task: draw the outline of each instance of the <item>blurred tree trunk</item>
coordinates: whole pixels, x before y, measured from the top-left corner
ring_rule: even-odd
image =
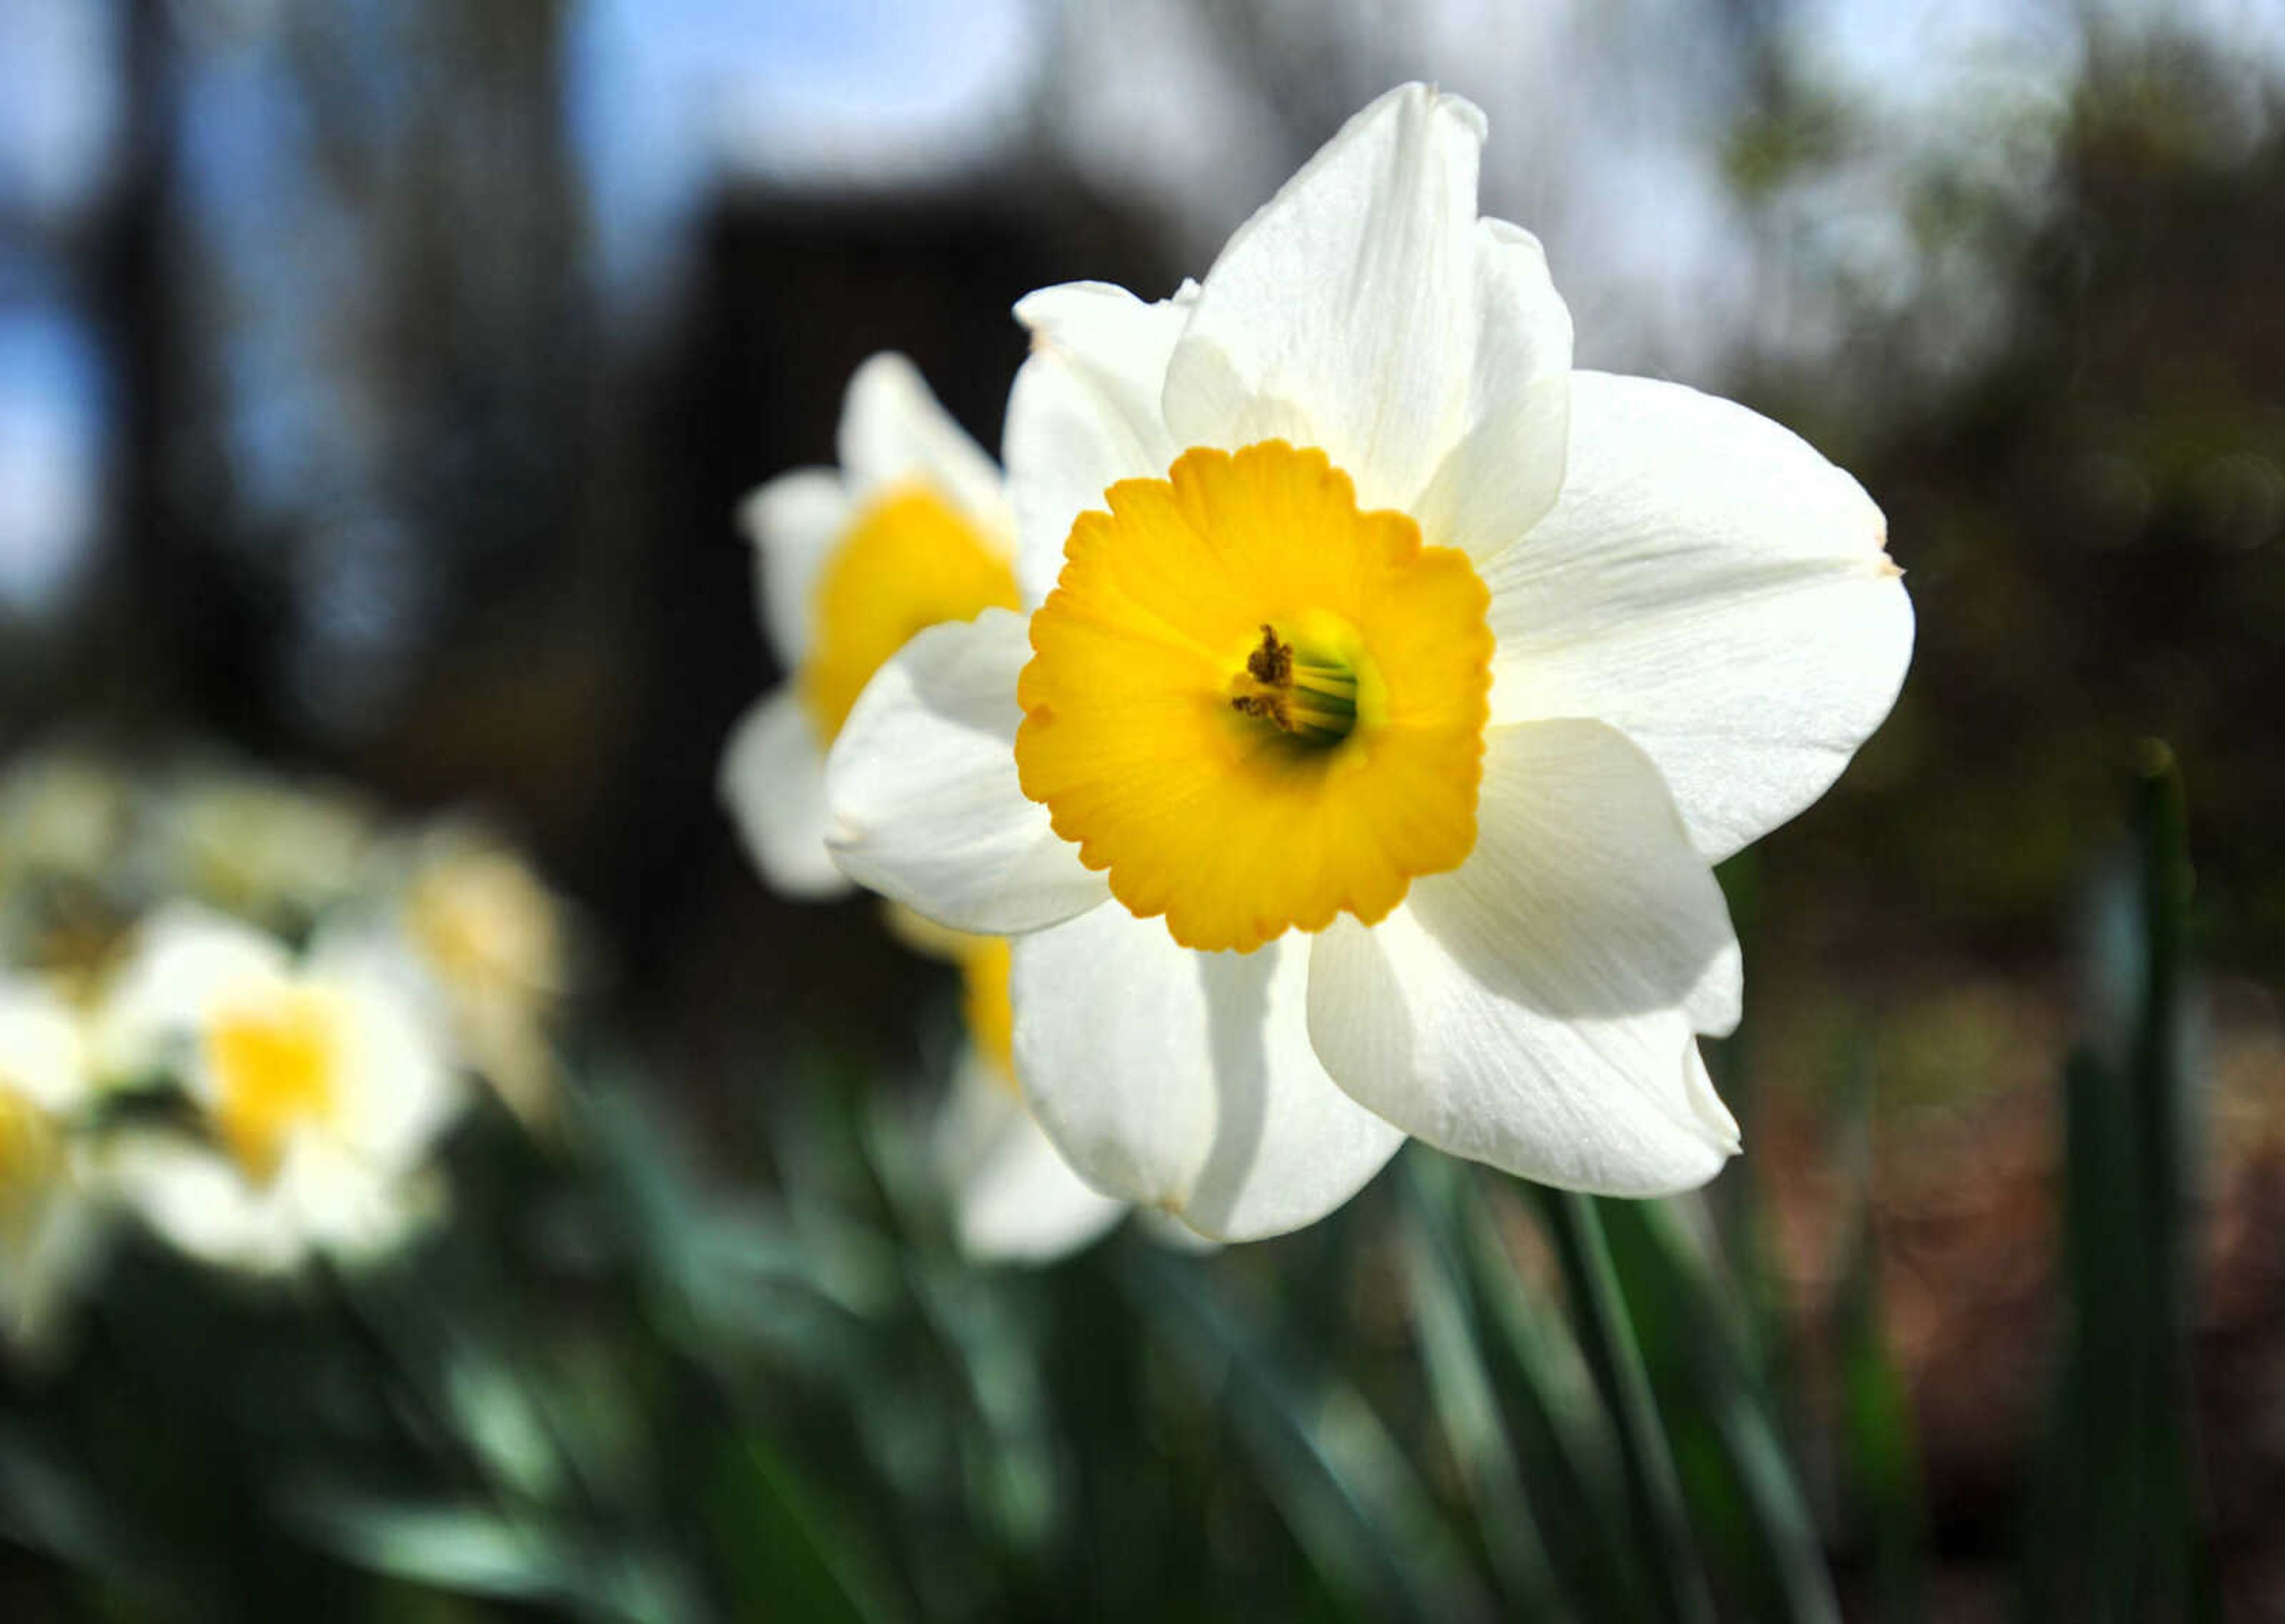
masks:
[[[180,546],[168,498],[169,427],[180,377],[179,311],[168,245],[174,96],[171,30],[165,0],[122,0],[118,12],[120,110],[116,171],[90,248],[89,305],[109,372],[109,496],[104,520],[109,553],[97,609],[60,684],[67,694],[99,696],[106,706],[168,690],[178,676],[179,651],[169,630],[180,612]]]

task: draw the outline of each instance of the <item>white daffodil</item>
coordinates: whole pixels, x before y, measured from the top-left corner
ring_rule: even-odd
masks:
[[[766,482],[746,499],[740,520],[756,545],[760,616],[774,653],[791,679],[757,703],[738,725],[721,764],[720,788],[754,859],[773,888],[794,897],[825,900],[851,889],[826,852],[823,765],[827,751],[867,681],[916,630],[945,621],[965,621],[988,607],[1017,608],[1014,528],[997,467],[934,399],[915,369],[901,355],[880,354],[862,364],[849,382],[838,431],[839,469],[799,468]]]
[[[99,757],[67,748],[36,750],[11,764],[0,779],[0,892],[8,892],[37,876],[59,876],[92,883],[104,878],[124,840],[132,809],[129,784],[113,764]]]
[[[1103,284],[1048,288],[1017,307],[1035,343],[1012,392],[1006,439],[1025,608],[924,632],[885,665],[847,718],[828,770],[832,851],[848,874],[950,928],[1012,936],[1015,1060],[1034,1114],[1072,1166],[1100,1191],[1166,1209],[1211,1236],[1247,1239],[1307,1224],[1354,1194],[1408,1135],[1550,1184],[1619,1194],[1673,1192],[1708,1180],[1739,1145],[1696,1044],[1739,1018],[1740,959],[1711,866],[1815,801],[1891,706],[1908,658],[1913,622],[1875,507],[1852,479],[1784,428],[1677,385],[1572,371],[1572,326],[1532,236],[1475,213],[1482,117],[1469,103],[1411,85],[1366,108],[1237,234],[1201,285],[1153,305]]]
[[[193,774],[161,802],[152,857],[158,868],[148,879],[158,895],[191,895],[242,916],[273,922],[303,923],[355,891],[364,877],[378,836],[372,810],[344,788],[287,782],[257,773],[225,771]]]
[[[552,1110],[556,1071],[547,1026],[569,983],[569,953],[561,908],[543,882],[512,848],[471,826],[444,823],[424,835],[412,852],[402,885],[400,930],[441,990],[461,1047],[506,1102],[529,1125],[545,1121]]]
[[[177,1078],[199,1113],[205,1137],[141,1132],[113,1146],[106,1169],[120,1192],[169,1242],[205,1260],[263,1270],[292,1267],[314,1250],[350,1258],[386,1249],[434,1209],[436,1190],[421,1175],[428,1151],[465,1100],[439,1014],[424,1005],[419,975],[384,944],[344,938],[320,941],[299,961],[281,943],[248,925],[178,904],[148,920],[101,1017],[105,1064],[138,1075],[161,1070]]]
[[[755,705],[735,731],[723,762],[720,788],[764,876],[782,893],[820,900],[846,894],[852,887],[825,850],[825,754],[866,683],[917,629],[1018,604],[1014,527],[996,466],[933,398],[916,370],[900,355],[870,357],[851,378],[838,430],[839,469],[799,469],[768,482],[746,500],[741,520],[755,545],[762,623],[791,680]],[[1065,1167],[1025,1110],[1009,1051],[1006,943],[925,928],[891,916],[891,926],[915,949],[961,965],[970,1039],[933,1141],[934,1159],[953,1200],[961,1244],[978,1259],[1043,1261],[1084,1245],[1116,1222],[1126,1206],[1090,1190]]]
[[[79,1015],[64,998],[42,983],[0,977],[0,1339],[21,1350],[44,1345],[56,1321],[56,1311],[95,1254],[98,1227],[73,1132],[90,1095]]]

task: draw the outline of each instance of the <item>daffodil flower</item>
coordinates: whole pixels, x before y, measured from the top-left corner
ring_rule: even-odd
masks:
[[[773,888],[793,897],[827,900],[851,890],[826,851],[823,767],[826,753],[868,679],[917,631],[940,622],[967,620],[988,607],[1016,608],[1015,530],[997,466],[938,404],[912,365],[899,355],[877,354],[858,368],[848,385],[838,434],[839,469],[800,468],[767,482],[745,500],[740,519],[755,545],[762,624],[789,681],[758,702],[740,723],[726,752],[718,782],[752,857]]]
[[[79,1013],[43,982],[12,976],[0,977],[0,1339],[20,1350],[37,1351],[46,1344],[56,1322],[56,1312],[95,1253],[96,1212],[74,1134],[77,1117],[90,1095]]]
[[[852,889],[825,850],[825,753],[868,681],[917,630],[1020,602],[1015,571],[1015,528],[997,467],[934,399],[915,369],[902,356],[877,354],[852,375],[838,431],[840,469],[798,469],[764,484],[745,503],[741,521],[755,544],[762,621],[790,681],[757,703],[738,726],[724,758],[720,786],[757,866],[777,890],[795,897],[826,900]],[[1026,1112],[1010,1056],[1006,943],[927,928],[891,913],[891,928],[917,950],[961,965],[970,1037],[931,1144],[963,1251],[982,1260],[1045,1261],[1090,1243],[1124,1214],[1126,1204],[1095,1192],[1069,1171]]]
[[[433,1212],[437,1190],[421,1173],[429,1149],[467,1100],[440,1011],[428,1007],[418,973],[388,944],[343,937],[320,939],[299,960],[279,940],[238,921],[177,903],[148,919],[100,1018],[101,1063],[111,1072],[172,1074],[197,1110],[203,1137],[150,1131],[122,1134],[106,1158],[108,1178],[165,1240],[207,1261],[264,1271],[291,1267],[316,1251],[351,1259],[387,1250]]]
[[[12,896],[37,877],[60,877],[93,883],[107,876],[132,816],[132,799],[127,781],[114,765],[99,756],[67,746],[30,750],[0,773],[0,895]]]
[[[1892,705],[1913,626],[1877,509],[1857,483],[1790,432],[1742,408],[1669,383],[1572,370],[1572,325],[1531,235],[1475,212],[1482,115],[1466,101],[1409,85],[1362,111],[1232,239],[1201,285],[1153,304],[1103,284],[1056,286],[1017,305],[1034,342],[1011,396],[1006,443],[1025,607],[923,632],[884,666],[847,717],[827,772],[832,853],[850,875],[950,928],[1011,937],[1014,1059],[1040,1124],[1088,1184],[1233,1241],[1303,1226],[1349,1198],[1407,1136],[1560,1187],[1647,1196],[1700,1185],[1739,1147],[1697,1047],[1739,1019],[1740,958],[1711,866],[1814,802]]]
[[[443,822],[425,832],[411,849],[398,906],[398,930],[441,991],[459,1045],[501,1098],[527,1126],[539,1126],[552,1114],[556,1089],[556,1065],[548,1027],[570,984],[570,954],[561,906],[531,867],[507,843],[470,823]]]
[[[160,802],[154,841],[160,872],[153,876],[164,894],[194,897],[242,917],[292,927],[302,926],[353,892],[376,848],[377,820],[372,809],[346,787],[287,782],[255,772],[209,769],[193,772]]]

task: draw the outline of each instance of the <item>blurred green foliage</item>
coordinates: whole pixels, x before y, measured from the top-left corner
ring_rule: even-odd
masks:
[[[1880,1620],[1932,1619],[1910,1400],[1885,1339],[1869,1248],[1856,1225],[1826,1416],[1772,1384],[1786,1349],[1723,1259],[1754,1248],[1750,1201],[1718,1236],[1703,1202],[1629,1203],[1537,1191],[1414,1146],[1357,1202],[1301,1235],[1219,1255],[1171,1248],[1137,1223],[1091,1253],[1045,1271],[977,1269],[954,1255],[910,1106],[822,1062],[787,1063],[740,1132],[773,1163],[767,1194],[708,1177],[675,1145],[633,1076],[591,1057],[551,1143],[485,1114],[452,1147],[457,1221],[385,1265],[255,1287],[136,1246],[108,1274],[59,1377],[20,1377],[0,1410],[0,1518],[14,1540],[66,1565],[20,1617],[437,1619],[529,1616],[658,1624],[728,1619],[1493,1619],[1837,1620],[1852,1596]],[[2048,1466],[2023,1529],[2026,1617],[2213,1618],[2187,1392],[2182,1165],[2192,1101],[2182,1071],[2188,883],[2179,783],[2163,754],[2151,762],[2134,851],[2095,967],[2107,1000],[2068,1079],[2070,1335],[2062,1353]]]

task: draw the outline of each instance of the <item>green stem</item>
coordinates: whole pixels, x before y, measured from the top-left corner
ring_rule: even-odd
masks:
[[[1712,1624],[1715,1615],[1711,1594],[1687,1518],[1675,1465],[1593,1198],[1575,1192],[1545,1192],[1543,1209],[1579,1322],[1582,1348],[1620,1440],[1624,1481],[1649,1549],[1656,1555],[1660,1584],[1656,1587],[1672,1624]]]
[[[2161,1514],[2148,1533],[2150,1588],[2178,1603],[2185,1617],[2205,1620],[2220,1614],[2200,1524],[2190,1351],[2195,1261],[2186,1236],[2190,1092],[2182,1064],[2192,877],[2188,855],[2185,793],[2172,751],[2153,741],[2146,748],[2137,822],[2146,952],[2144,1000],[2132,1051],[2134,1141],[2140,1156],[2144,1255],[2142,1423],[2146,1430],[2141,1466]]]

